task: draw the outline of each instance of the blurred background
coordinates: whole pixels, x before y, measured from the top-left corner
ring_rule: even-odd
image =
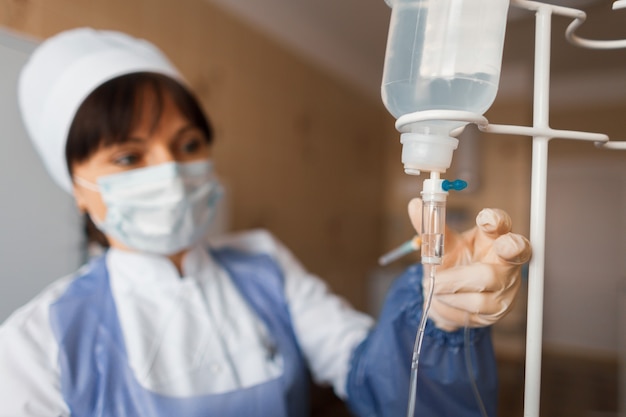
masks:
[[[84,231],[71,201],[46,175],[24,133],[16,106],[15,84],[18,71],[37,42],[60,31],[81,26],[119,30],[153,41],[174,61],[201,100],[217,131],[213,158],[228,192],[216,231],[266,228],[283,241],[309,269],[320,276],[356,307],[376,316],[386,289],[397,272],[419,259],[416,254],[385,268],[377,267],[377,257],[413,235],[406,213],[407,202],[420,194],[422,178],[405,175],[401,165],[399,135],[380,98],[380,84],[390,10],[382,0],[0,0],[0,277],[0,321],[53,280],[75,270],[86,257]],[[553,140],[550,145],[548,194],[542,416],[595,417],[626,415],[626,152],[598,150],[592,144]],[[568,19],[553,17],[551,121],[552,128],[606,133],[614,140],[626,140],[626,50],[594,51],[574,47],[563,39]],[[450,225],[459,231],[471,227],[478,211],[485,206],[505,209],[513,219],[514,231],[528,235],[531,156],[531,140],[525,137],[485,135],[470,127],[463,134],[446,178],[466,177],[471,187],[450,197],[448,207]],[[499,94],[486,116],[492,123],[531,125],[534,39],[534,16],[528,11],[512,9],[509,16]],[[523,408],[525,293],[522,289],[514,311],[494,329],[501,384],[500,416],[521,416]],[[610,0],[562,0],[562,5],[584,9],[589,15],[579,34],[594,39],[626,38],[626,11],[611,11]],[[346,415],[344,409],[327,389],[316,391],[315,415]]]

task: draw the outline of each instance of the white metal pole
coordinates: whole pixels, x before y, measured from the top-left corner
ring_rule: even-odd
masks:
[[[532,160],[530,238],[533,254],[529,267],[526,355],[525,386],[524,417],[539,417],[540,407],[543,309],[545,251],[545,238],[547,183],[548,143],[551,138],[543,136],[533,136]],[[551,25],[552,9],[548,7],[540,7],[536,14],[535,47],[535,58],[533,120],[533,127],[549,128],[549,92]]]

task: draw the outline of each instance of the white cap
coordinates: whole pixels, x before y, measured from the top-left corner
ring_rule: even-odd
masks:
[[[119,32],[94,30],[89,28],[81,28],[62,32],[44,41],[34,52],[20,74],[18,89],[18,98],[22,117],[29,135],[52,178],[65,190],[71,193],[72,187],[65,158],[65,148],[70,126],[80,105],[89,94],[105,82],[122,75],[139,72],[153,72],[170,76],[178,80],[182,80],[180,74],[165,56],[153,45],[147,41],[134,38]]]
[[[443,135],[416,133],[401,133],[402,153],[402,160],[406,174],[419,175],[421,171],[437,172],[442,173],[446,171],[451,165],[453,152],[458,146],[458,139]]]

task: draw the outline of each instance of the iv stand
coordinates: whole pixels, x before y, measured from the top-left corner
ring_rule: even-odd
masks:
[[[396,123],[398,130],[407,123],[428,120],[450,120],[463,121],[476,124],[481,131],[491,133],[530,136],[533,141],[532,154],[530,218],[530,240],[533,252],[529,265],[528,299],[525,370],[524,417],[539,417],[540,407],[544,282],[548,148],[548,142],[555,138],[589,141],[595,142],[596,146],[608,149],[626,150],[626,141],[610,141],[606,134],[553,129],[549,127],[551,24],[552,15],[557,14],[575,19],[566,29],[566,38],[575,45],[596,49],[626,48],[626,40],[597,41],[580,38],[573,33],[586,19],[585,11],[528,0],[511,0],[511,5],[536,12],[533,113],[533,127],[490,124],[484,116],[466,111],[431,110],[416,112],[401,116]],[[626,8],[626,0],[616,0],[613,5],[613,9]],[[459,128],[450,133],[453,137],[459,134],[464,128]]]
[[[567,132],[550,132],[549,122],[550,52],[551,28],[551,20],[553,12],[576,19],[567,27],[566,36],[570,42],[586,47],[604,49],[626,47],[626,41],[589,41],[575,36],[574,32],[585,20],[586,14],[582,11],[525,0],[512,0],[513,5],[536,11],[534,85],[533,118],[533,135],[532,162],[530,240],[534,251],[529,267],[526,355],[524,417],[532,417],[539,416],[540,408],[540,398],[544,281],[547,179],[548,143],[550,139],[557,137],[595,141],[598,146],[614,149],[626,149],[626,142],[608,142],[608,136],[579,132],[568,132],[575,135],[560,135]],[[484,131],[497,131],[489,126]]]

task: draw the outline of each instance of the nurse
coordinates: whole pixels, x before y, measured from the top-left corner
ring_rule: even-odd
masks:
[[[176,68],[150,43],[120,33],[82,28],[63,32],[45,41],[34,53],[20,76],[19,99],[25,126],[49,173],[104,235],[111,248],[69,277],[59,279],[0,326],[0,417],[8,416],[221,416],[308,416],[308,375],[318,383],[331,385],[357,416],[400,416],[406,413],[411,350],[423,303],[421,265],[410,267],[393,285],[378,324],[331,293],[320,279],[306,271],[293,255],[265,230],[223,236],[207,246],[204,238],[221,192],[211,164],[212,127]],[[463,235],[450,235],[445,265],[440,268],[421,359],[416,416],[480,416],[467,368],[465,349],[470,349],[475,377],[489,415],[496,415],[496,368],[488,327],[508,312],[519,286],[520,267],[531,256],[527,239],[512,233],[508,215],[494,208],[479,213],[476,227]],[[463,326],[472,326],[469,346],[464,345]],[[420,219],[419,208],[409,206],[412,220]]]

